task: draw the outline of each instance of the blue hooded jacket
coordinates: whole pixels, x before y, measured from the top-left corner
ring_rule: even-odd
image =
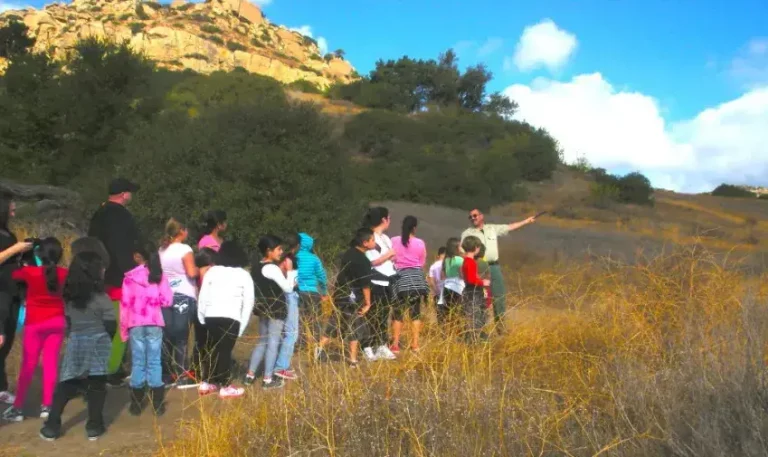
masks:
[[[311,250],[314,244],[314,239],[309,235],[305,233],[299,233],[300,247],[296,257],[298,268],[298,288],[299,292],[308,292],[319,293],[322,295],[327,295],[327,275],[322,263],[318,256],[314,254]]]

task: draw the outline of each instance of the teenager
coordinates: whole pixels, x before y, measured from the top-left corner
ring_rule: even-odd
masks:
[[[443,321],[450,316],[461,314],[463,304],[462,300],[462,296],[465,286],[461,273],[464,259],[462,255],[459,238],[449,238],[446,244],[446,252],[442,270],[444,280],[443,297],[445,304],[443,315],[438,314],[439,321]]]
[[[227,230],[227,213],[221,210],[211,210],[206,213],[203,218],[203,235],[198,243],[198,249],[210,248],[214,251],[218,252],[223,241],[222,234]]]
[[[6,360],[13,347],[17,327],[18,317],[21,302],[17,286],[11,275],[18,266],[20,255],[32,249],[32,243],[18,242],[16,237],[9,229],[9,222],[15,215],[15,203],[10,199],[0,194],[0,403],[12,404],[15,400],[15,396],[9,390],[6,368]]]
[[[308,233],[299,233],[300,246],[296,258],[298,265],[298,286],[300,305],[301,328],[307,328],[309,332],[309,338],[301,338],[305,344],[307,341],[318,342],[322,335],[323,326],[322,321],[322,301],[327,298],[327,275],[321,259],[314,253],[315,241]]]
[[[113,338],[117,333],[117,316],[110,297],[105,294],[104,267],[100,256],[92,252],[82,252],[73,258],[65,284],[63,294],[66,305],[65,311],[68,325],[68,335],[62,360],[59,379],[49,416],[40,432],[40,436],[46,440],[55,440],[61,435],[61,417],[67,403],[82,389],[86,390],[88,418],[85,428],[88,440],[97,440],[106,430],[103,418],[103,410],[107,393],[106,385],[109,361]]]
[[[333,336],[340,336],[349,342],[349,365],[354,368],[358,366],[358,358],[359,342],[366,337],[368,330],[366,316],[372,308],[372,286],[371,279],[373,275],[370,261],[365,253],[375,247],[375,240],[373,231],[368,228],[361,228],[356,232],[348,250],[342,256],[333,297],[335,315],[328,321],[324,335],[315,351],[315,360],[328,360],[325,348]]]
[[[189,370],[189,360],[187,356],[187,350],[190,328],[193,324],[197,309],[197,288],[195,283],[198,273],[192,248],[184,242],[188,239],[187,226],[172,218],[166,223],[165,232],[159,253],[162,270],[173,292],[173,305],[168,308],[163,308],[164,328],[164,363],[163,372],[166,383],[184,389],[198,386],[194,376]]]
[[[40,408],[40,418],[48,418],[57,382],[59,354],[65,335],[66,325],[64,303],[62,295],[63,287],[67,274],[67,269],[58,266],[63,251],[61,243],[55,238],[46,238],[41,241],[34,252],[42,266],[24,266],[14,271],[12,276],[14,280],[25,283],[26,287],[26,311],[22,343],[22,354],[20,371],[18,376],[16,397],[13,405],[4,412],[2,418],[8,421],[20,422],[25,418],[22,411],[27,393],[39,361],[42,355],[42,404]]]
[[[374,234],[375,245],[365,253],[372,265],[374,277],[371,282],[372,309],[368,316],[370,324],[371,335],[363,343],[363,350],[365,358],[370,361],[377,360],[391,360],[397,358],[388,347],[388,322],[391,309],[392,293],[391,288],[396,272],[393,260],[395,255],[390,238],[385,233],[391,222],[388,208],[383,207],[375,207],[368,210],[363,222],[363,226],[372,230]]]
[[[429,287],[426,281],[424,270],[427,255],[425,242],[415,236],[418,223],[417,218],[409,215],[404,218],[402,224],[401,236],[397,236],[392,239],[392,245],[395,253],[394,264],[398,275],[394,283],[395,302],[392,323],[392,344],[389,349],[396,355],[400,353],[400,339],[405,313],[409,311],[412,321],[412,331],[411,350],[416,352],[420,350],[419,339],[421,327],[421,304],[429,293]]]
[[[231,384],[232,352],[237,339],[243,335],[254,307],[254,286],[250,275],[245,269],[248,264],[248,256],[239,244],[233,241],[225,241],[221,246],[216,259],[217,264],[209,269],[205,274],[200,292],[197,315],[200,321],[205,327],[206,340],[200,349],[201,364],[206,366],[201,378],[202,382],[198,388],[200,395],[206,395],[218,391],[221,398],[232,398],[244,395],[244,389]]]
[[[438,250],[435,260],[430,267],[427,280],[432,294],[439,323],[441,316],[446,315],[443,290],[444,286],[443,266],[443,262],[445,258],[446,248],[445,246],[441,246]]]
[[[246,375],[246,384],[250,385],[254,382],[257,368],[263,363],[264,367],[263,371],[262,388],[267,389],[283,387],[285,381],[280,377],[273,377],[281,337],[288,311],[285,294],[293,291],[296,285],[295,276],[288,278],[278,265],[283,255],[283,245],[279,237],[267,235],[259,239],[258,246],[261,258],[252,268],[251,272],[257,297],[257,301],[254,312],[259,318],[259,334],[257,343],[252,352],[248,371]]]
[[[173,293],[167,279],[163,273],[158,251],[151,242],[135,246],[134,259],[138,266],[126,274],[123,283],[119,322],[121,341],[130,341],[132,368],[130,380],[131,398],[129,413],[136,416],[141,414],[143,403],[148,388],[151,393],[152,405],[156,415],[161,416],[165,410],[164,401],[165,389],[162,378],[162,352],[164,319],[162,309],[170,307],[173,303]]]
[[[462,243],[462,248],[465,254],[461,272],[466,285],[463,294],[464,309],[468,322],[468,330],[466,334],[469,341],[474,342],[480,339],[487,339],[487,336],[482,331],[485,324],[485,308],[484,288],[490,285],[490,281],[481,277],[478,272],[477,259],[481,250],[482,244],[479,238],[472,236],[467,236]]]

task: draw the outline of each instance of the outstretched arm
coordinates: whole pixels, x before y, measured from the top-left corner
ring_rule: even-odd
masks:
[[[535,217],[532,216],[524,220],[517,222],[512,223],[508,225],[509,230],[512,231],[516,230],[534,222],[535,222]]]

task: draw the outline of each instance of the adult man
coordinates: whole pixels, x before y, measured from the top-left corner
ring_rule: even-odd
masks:
[[[493,299],[494,322],[499,325],[506,310],[506,293],[503,275],[498,262],[499,258],[498,237],[523,227],[535,221],[535,217],[530,217],[522,221],[506,224],[486,224],[484,220],[484,215],[479,209],[475,208],[470,211],[469,218],[473,225],[473,227],[467,229],[462,233],[461,238],[462,242],[467,236],[474,236],[480,239],[485,247],[485,259],[490,266],[491,292]]]
[[[132,199],[133,194],[139,190],[139,185],[122,178],[117,178],[111,182],[108,189],[109,195],[108,200],[102,204],[92,217],[89,228],[88,236],[97,238],[104,246],[109,256],[110,261],[105,273],[105,280],[106,292],[113,302],[118,316],[124,274],[136,267],[133,254],[134,247],[138,241],[140,236],[136,222],[126,206]],[[110,384],[119,385],[128,373],[122,368],[125,346],[118,332],[113,339],[112,351],[108,368],[111,375]]]

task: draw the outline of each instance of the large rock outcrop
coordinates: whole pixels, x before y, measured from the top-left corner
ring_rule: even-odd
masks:
[[[169,5],[152,2],[137,2],[133,0],[74,0],[69,4],[55,3],[45,6],[42,10],[28,9],[6,11],[0,15],[0,26],[12,20],[23,21],[36,39],[35,50],[50,52],[57,58],[63,58],[78,40],[89,36],[120,41],[128,41],[131,46],[162,66],[178,70],[189,69],[202,73],[208,73],[218,70],[228,71],[241,67],[251,72],[270,76],[284,83],[306,80],[323,89],[335,82],[349,82],[357,78],[353,67],[347,61],[331,56],[322,56],[317,44],[313,39],[269,22],[258,7],[246,0],[210,0],[205,3],[188,3],[182,0],[176,0]],[[5,64],[0,61],[0,72]]]

